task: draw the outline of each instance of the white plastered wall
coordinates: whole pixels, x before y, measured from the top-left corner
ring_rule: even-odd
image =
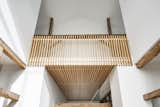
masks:
[[[0,7],[0,38],[6,42],[9,46],[25,63],[28,57],[32,41],[32,37],[33,37],[37,21],[38,18],[41,1],[42,0],[1,0]]]
[[[113,104],[117,104],[115,105],[112,106],[114,107],[120,107],[119,104],[121,103],[117,103],[117,100],[121,102],[123,106],[121,107],[152,107],[152,101],[146,101],[143,99],[143,95],[147,93],[160,88],[160,80],[159,78],[160,74],[159,70],[160,71],[159,61],[152,61],[152,62],[147,65],[147,66],[140,70],[138,69],[134,66],[129,67],[125,66],[121,67],[116,67],[116,69],[114,69],[112,75],[110,75],[111,87],[112,96]],[[115,78],[118,80],[115,82],[113,82],[113,78]],[[122,97],[115,96],[117,93],[117,95],[120,94],[121,96]],[[155,102],[153,103],[157,104],[160,102]],[[121,88],[120,89],[116,88],[117,87]],[[116,86],[113,85],[115,85],[116,83]],[[113,86],[114,86],[114,88],[112,87]]]
[[[129,44],[130,49],[134,64],[138,62],[138,61],[153,45],[160,37],[160,30],[159,32],[160,24],[160,14],[159,12],[160,8],[158,4],[160,4],[159,0],[129,0],[119,0],[123,19],[125,27],[126,32],[128,36]],[[118,72],[119,84],[121,92],[123,107],[152,107],[152,105],[151,101],[144,101],[142,96],[144,94],[160,88],[159,81],[160,83],[160,78],[159,80],[160,74],[160,69],[159,64],[160,66],[160,60],[159,62],[160,57],[156,57],[155,60],[146,65],[143,69],[137,69],[135,66],[131,67],[117,67],[115,71],[113,72]]]
[[[54,80],[47,71],[45,73],[44,71],[44,76],[42,88],[41,93],[40,106],[38,107],[54,107],[54,104],[61,103],[65,102],[66,101],[65,97],[61,91],[61,89],[59,88]]]
[[[40,11],[40,15],[38,21],[36,30],[36,34],[48,34],[49,24],[49,19],[50,17],[54,17],[53,35],[54,34],[106,34],[107,32],[107,23],[106,19],[107,17],[111,17],[111,24],[113,32],[113,33],[120,34],[124,34],[125,32],[120,11],[118,0],[66,0],[42,0],[42,5]]]
[[[9,64],[11,65],[3,65],[2,69],[0,72],[0,88],[3,88],[11,91],[16,93],[20,95],[19,101],[10,105],[13,105],[8,107],[53,107],[50,105],[54,105],[54,103],[60,102],[64,102],[65,100],[65,98],[61,92],[58,87],[49,75],[46,70],[45,67],[28,67],[24,70],[19,69],[19,67],[13,64]],[[2,98],[0,98],[0,106],[4,107],[7,105],[9,105],[9,102],[10,100]],[[44,105],[45,104],[47,105]]]
[[[134,63],[135,63],[149,50],[158,39],[160,39],[160,29],[159,31],[160,25],[160,14],[159,9],[160,11],[160,5],[159,7],[160,1],[158,0],[119,0],[123,19],[126,32],[128,36],[129,42],[130,47]]]

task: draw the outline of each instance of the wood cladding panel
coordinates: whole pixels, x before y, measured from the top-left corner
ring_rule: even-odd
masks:
[[[103,34],[99,35],[98,34],[96,35],[49,35],[51,36],[43,35],[38,35],[34,36],[32,44],[32,47],[28,64],[30,66],[35,66],[54,65],[130,65],[132,64],[130,55],[128,47],[127,39],[126,35],[107,35]]]
[[[100,65],[51,65],[53,66],[49,65],[51,66],[46,66],[47,70],[51,75],[56,82],[57,84],[61,89],[64,94],[68,100],[90,100],[93,96],[96,91],[102,84],[105,80],[111,71],[113,67],[114,66]]]
[[[63,103],[61,104],[55,104],[54,107],[111,107],[111,103]]]

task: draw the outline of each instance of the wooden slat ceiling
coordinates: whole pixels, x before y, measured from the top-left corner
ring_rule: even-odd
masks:
[[[48,72],[49,72],[56,82],[61,89],[64,94],[68,100],[90,100],[93,96],[96,91],[101,85],[107,77],[111,71],[113,67],[114,66],[100,65],[51,65],[53,66],[49,65],[51,66],[46,66]]]
[[[103,34],[105,35],[55,35],[49,36],[45,35],[41,36],[35,36],[33,39],[32,47],[28,64],[31,66],[36,66],[55,65],[89,65],[87,64],[96,65],[130,65],[132,64],[130,54],[129,52],[127,39],[126,35],[107,35]]]

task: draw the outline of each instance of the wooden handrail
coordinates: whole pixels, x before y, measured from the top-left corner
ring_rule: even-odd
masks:
[[[6,90],[2,88],[0,88],[0,97],[2,97],[10,99],[14,101],[18,101],[20,96],[18,94],[11,92],[8,90]]]
[[[3,51],[4,54],[6,55],[16,63],[20,68],[25,69],[26,65],[13,51],[0,37],[0,46]]]
[[[148,52],[147,50],[147,52],[136,64],[137,68],[142,68],[143,67],[148,63],[160,53],[160,40],[158,40]]]
[[[143,95],[144,100],[147,100],[145,101],[153,99],[160,97],[160,89],[156,89],[158,90],[155,90],[149,93]]]

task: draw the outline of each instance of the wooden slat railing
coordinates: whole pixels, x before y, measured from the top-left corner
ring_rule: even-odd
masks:
[[[54,35],[50,36],[44,35],[38,35],[34,36],[32,44],[32,48],[30,54],[29,63],[28,61],[29,66],[34,66],[55,65],[130,65],[132,64],[130,54],[129,52],[127,39],[126,35],[111,35],[101,34],[99,35]]]

